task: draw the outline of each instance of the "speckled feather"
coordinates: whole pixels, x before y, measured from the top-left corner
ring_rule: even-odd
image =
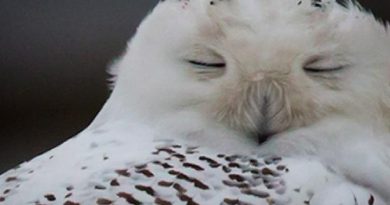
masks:
[[[285,159],[277,156],[261,157],[253,153],[246,155],[236,155],[227,152],[223,153],[215,152],[207,148],[187,145],[180,140],[153,140],[152,133],[147,133],[145,127],[134,125],[133,130],[129,127],[123,128],[115,127],[115,131],[93,132],[87,131],[57,148],[0,176],[1,199],[0,204],[9,205],[21,204],[50,205],[54,204],[63,205],[94,204],[98,205],[123,204],[156,204],[160,205],[179,204],[195,205],[200,204],[222,204],[226,205],[239,204],[274,205],[293,204],[317,204],[326,198],[333,202],[335,196],[324,191],[331,189],[338,190],[337,200],[349,204],[355,200],[360,204],[384,204],[381,199],[370,191],[349,183],[313,159]],[[143,137],[143,143],[137,144],[132,142],[132,137]],[[340,197],[343,192],[344,196]]]

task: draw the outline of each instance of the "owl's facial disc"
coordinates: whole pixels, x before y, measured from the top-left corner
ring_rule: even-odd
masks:
[[[128,52],[121,63],[115,91],[133,106],[135,111],[155,121],[165,121],[166,116],[185,113],[197,116],[200,122],[207,121],[207,126],[200,123],[185,123],[189,130],[203,129],[212,124],[232,132],[262,140],[285,131],[311,125],[331,115],[345,116],[370,122],[388,112],[390,101],[388,87],[390,42],[388,32],[370,16],[356,8],[347,9],[335,3],[321,7],[309,0],[300,4],[293,0],[245,0],[215,1],[211,6],[210,1],[175,1],[163,1],[144,22],[139,28]],[[176,118],[172,117],[172,124],[182,123],[184,117]],[[388,122],[389,117],[382,121]]]

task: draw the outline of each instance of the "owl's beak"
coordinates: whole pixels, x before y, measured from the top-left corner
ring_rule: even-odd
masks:
[[[276,134],[274,133],[260,133],[256,136],[258,140],[258,142],[260,145],[264,143],[270,138]]]

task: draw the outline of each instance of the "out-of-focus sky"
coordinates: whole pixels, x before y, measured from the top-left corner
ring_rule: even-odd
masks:
[[[8,0],[0,0],[0,7],[0,154],[0,173],[24,161],[57,145],[86,127],[100,109],[109,94],[106,84],[107,75],[106,69],[110,62],[124,50],[127,41],[133,34],[140,21],[157,2],[157,0]],[[390,19],[390,2],[379,0],[361,0],[362,3],[372,9],[376,15],[386,19]]]

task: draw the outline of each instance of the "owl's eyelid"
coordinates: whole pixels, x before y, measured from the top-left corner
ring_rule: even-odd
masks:
[[[347,63],[331,58],[327,58],[315,57],[308,61],[303,67],[304,70],[308,72],[315,73],[319,73],[334,72],[339,71],[347,67],[348,65]]]
[[[304,67],[304,70],[308,72],[314,73],[318,73],[333,72],[339,71],[345,68],[345,66],[338,66],[336,67],[332,67],[326,68],[320,67],[322,68],[318,67]]]
[[[204,67],[215,68],[224,68],[226,67],[226,63],[222,62],[223,63],[212,63],[206,62],[195,60],[187,60],[187,62],[193,65]]]

